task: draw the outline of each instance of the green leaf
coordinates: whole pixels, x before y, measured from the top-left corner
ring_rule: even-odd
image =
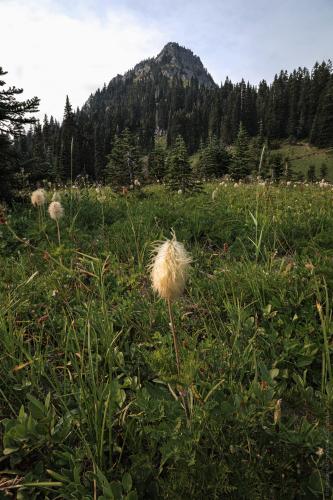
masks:
[[[116,500],[121,500],[122,498],[122,486],[120,482],[119,481],[115,481],[110,484],[113,495],[113,498]]]
[[[30,402],[30,410],[33,417],[37,419],[42,418],[45,416],[45,409],[44,405],[33,396],[29,394],[28,393],[27,398]]]
[[[46,397],[45,400],[45,406],[46,410],[48,410],[50,406],[51,394],[50,392],[49,392]]]
[[[8,447],[3,449],[3,455],[9,455],[19,450],[19,448],[10,448]]]
[[[123,488],[127,494],[131,489],[132,487],[132,481],[131,474],[129,473],[125,473],[122,478],[122,484]]]
[[[132,491],[126,496],[126,500],[138,500],[138,496],[136,492],[137,491]]]

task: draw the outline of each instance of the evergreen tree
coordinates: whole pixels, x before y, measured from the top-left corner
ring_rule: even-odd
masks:
[[[320,173],[321,179],[325,179],[327,178],[328,170],[326,163],[322,163],[320,169]]]
[[[287,136],[287,128],[288,108],[288,76],[286,71],[281,71],[278,77],[276,74],[273,83],[270,89],[269,98],[267,106],[267,133],[269,138],[282,138]]]
[[[14,184],[15,173],[17,173],[19,168],[18,156],[13,144],[13,139],[22,134],[24,124],[34,123],[35,119],[26,117],[26,113],[34,113],[38,111],[39,99],[36,97],[23,101],[17,101],[17,96],[23,92],[23,89],[18,89],[14,87],[10,87],[6,89],[2,89],[6,83],[1,78],[7,74],[0,66],[0,199],[10,201],[12,195],[12,191]]]
[[[174,146],[169,153],[167,159],[167,174],[166,179],[168,188],[173,191],[177,191],[181,190],[184,194],[188,192],[200,190],[200,185],[195,182],[189,161],[188,154],[185,143],[182,137],[179,135]]]
[[[215,136],[211,136],[208,140],[205,146],[202,145],[199,151],[198,159],[196,167],[196,173],[199,178],[204,179],[211,179],[215,178],[220,177],[227,173],[230,161],[230,157],[226,149],[219,142]]]
[[[316,172],[315,165],[311,164],[312,165],[309,165],[307,172],[307,178],[308,182],[316,182]]]
[[[319,116],[318,109],[320,105],[332,73],[332,64],[330,60],[326,63],[324,60],[320,65],[317,61],[312,70],[311,75],[309,94],[309,99],[308,103],[309,109],[309,131],[311,131],[311,142],[316,143],[317,132],[315,127],[313,125],[315,121]]]
[[[60,174],[63,180],[73,180],[78,172],[75,167],[74,160],[74,147],[76,147],[74,138],[75,134],[75,119],[71,104],[70,103],[68,95],[67,94],[66,101],[64,111],[64,116],[61,131],[60,167]]]
[[[49,178],[50,165],[49,164],[46,157],[46,150],[44,146],[44,140],[42,128],[38,120],[35,126],[33,135],[32,156],[33,154],[32,163],[32,167],[30,175],[30,180],[36,183],[41,180],[45,180]]]
[[[284,165],[283,158],[281,154],[274,154],[271,159],[270,166],[271,164],[272,179],[275,181],[279,181],[283,175],[284,171]]]
[[[333,147],[333,74],[330,80],[327,85],[319,103],[317,112],[313,123],[310,140],[312,143],[320,147]]]
[[[120,135],[115,137],[111,154],[108,157],[108,162],[105,168],[105,177],[107,182],[111,184],[114,188],[127,187],[134,184],[135,179],[139,178],[142,172],[142,168],[138,148],[136,144],[136,137],[126,128]]]
[[[154,148],[149,155],[148,160],[148,166],[149,176],[156,181],[163,181],[166,174],[166,149],[160,140],[156,139]]]
[[[233,153],[233,157],[231,161],[230,173],[233,179],[237,181],[248,176],[251,172],[253,166],[253,162],[251,158],[249,144],[249,138],[247,133],[241,122],[240,122],[239,130],[235,144],[235,148]]]

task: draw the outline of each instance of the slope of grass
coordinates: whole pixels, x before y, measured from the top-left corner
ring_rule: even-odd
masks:
[[[309,166],[314,164],[315,170],[315,174],[318,181],[322,180],[321,171],[321,167],[324,163],[327,168],[327,173],[326,180],[333,183],[333,149],[328,149],[318,148],[302,142],[292,145],[282,141],[280,147],[271,151],[272,155],[278,153],[285,157],[289,157],[289,164],[293,172],[295,178],[298,174],[302,174],[306,180]],[[191,156],[191,162],[192,168],[196,168],[199,157],[198,153]],[[229,151],[233,151],[233,146],[231,146]]]
[[[113,195],[110,190],[84,189],[62,195],[66,215],[61,222],[61,247],[57,242],[56,226],[44,214],[40,229],[36,211],[28,205],[15,207],[0,230],[0,419],[0,490],[19,498],[132,499],[231,498],[239,499],[323,498],[331,496],[332,459],[330,445],[332,394],[332,371],[330,360],[332,349],[333,229],[333,191],[316,187],[221,186],[214,203],[210,194],[216,186],[210,185],[199,195],[186,198],[154,187],[126,198]],[[147,268],[152,241],[169,236],[172,227],[194,259],[186,293],[174,306],[175,322],[181,346],[181,377],[177,375],[166,305],[152,293]]]
[[[290,159],[290,164],[295,174],[302,173],[306,177],[309,166],[314,164],[317,179],[321,180],[320,170],[322,165],[326,164],[328,172],[326,180],[333,182],[333,150],[329,150],[317,148],[304,143],[300,143],[295,145],[283,144],[277,152]]]

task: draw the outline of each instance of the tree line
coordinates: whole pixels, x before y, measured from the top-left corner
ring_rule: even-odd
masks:
[[[52,117],[45,116],[43,122],[36,121],[27,132],[1,130],[1,140],[7,142],[12,139],[11,145],[2,146],[2,150],[10,151],[13,158],[10,169],[20,172],[33,184],[43,180],[64,182],[75,179],[79,175],[87,175],[91,180],[105,182],[128,184],[133,182],[134,177],[144,176],[148,179],[164,178],[158,170],[170,170],[170,158],[182,138],[188,155],[197,154],[199,158],[195,166],[198,178],[206,178],[228,171],[237,179],[257,171],[263,144],[272,145],[276,140],[287,139],[291,142],[306,140],[319,147],[333,147],[333,77],[332,62],[315,63],[312,71],[302,67],[289,74],[285,70],[277,74],[270,86],[264,79],[257,87],[244,82],[232,83],[228,77],[223,84],[214,88],[201,87],[194,77],[188,83],[174,77],[171,81],[158,70],[137,80],[131,71],[123,77],[119,76],[92,95],[81,109],[73,110],[69,98],[66,99],[63,119],[61,123]],[[7,100],[3,90],[0,94],[0,105]],[[232,162],[227,148],[234,144]],[[219,168],[213,167],[212,157],[218,162]],[[289,166],[283,165],[275,168],[276,172]],[[164,156],[169,159],[168,163],[160,158]],[[282,159],[273,159],[280,164]],[[38,103],[34,100],[35,111]]]

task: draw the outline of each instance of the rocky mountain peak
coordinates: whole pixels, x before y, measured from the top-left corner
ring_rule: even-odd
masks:
[[[194,55],[192,51],[174,42],[169,42],[164,47],[160,53],[155,57],[142,62],[135,66],[134,71],[135,79],[138,80],[148,77],[154,73],[156,74],[156,70],[169,79],[177,78],[181,79],[184,83],[188,82],[193,78],[197,80],[199,84],[208,88],[216,86],[213,79],[203,65],[199,57]]]

